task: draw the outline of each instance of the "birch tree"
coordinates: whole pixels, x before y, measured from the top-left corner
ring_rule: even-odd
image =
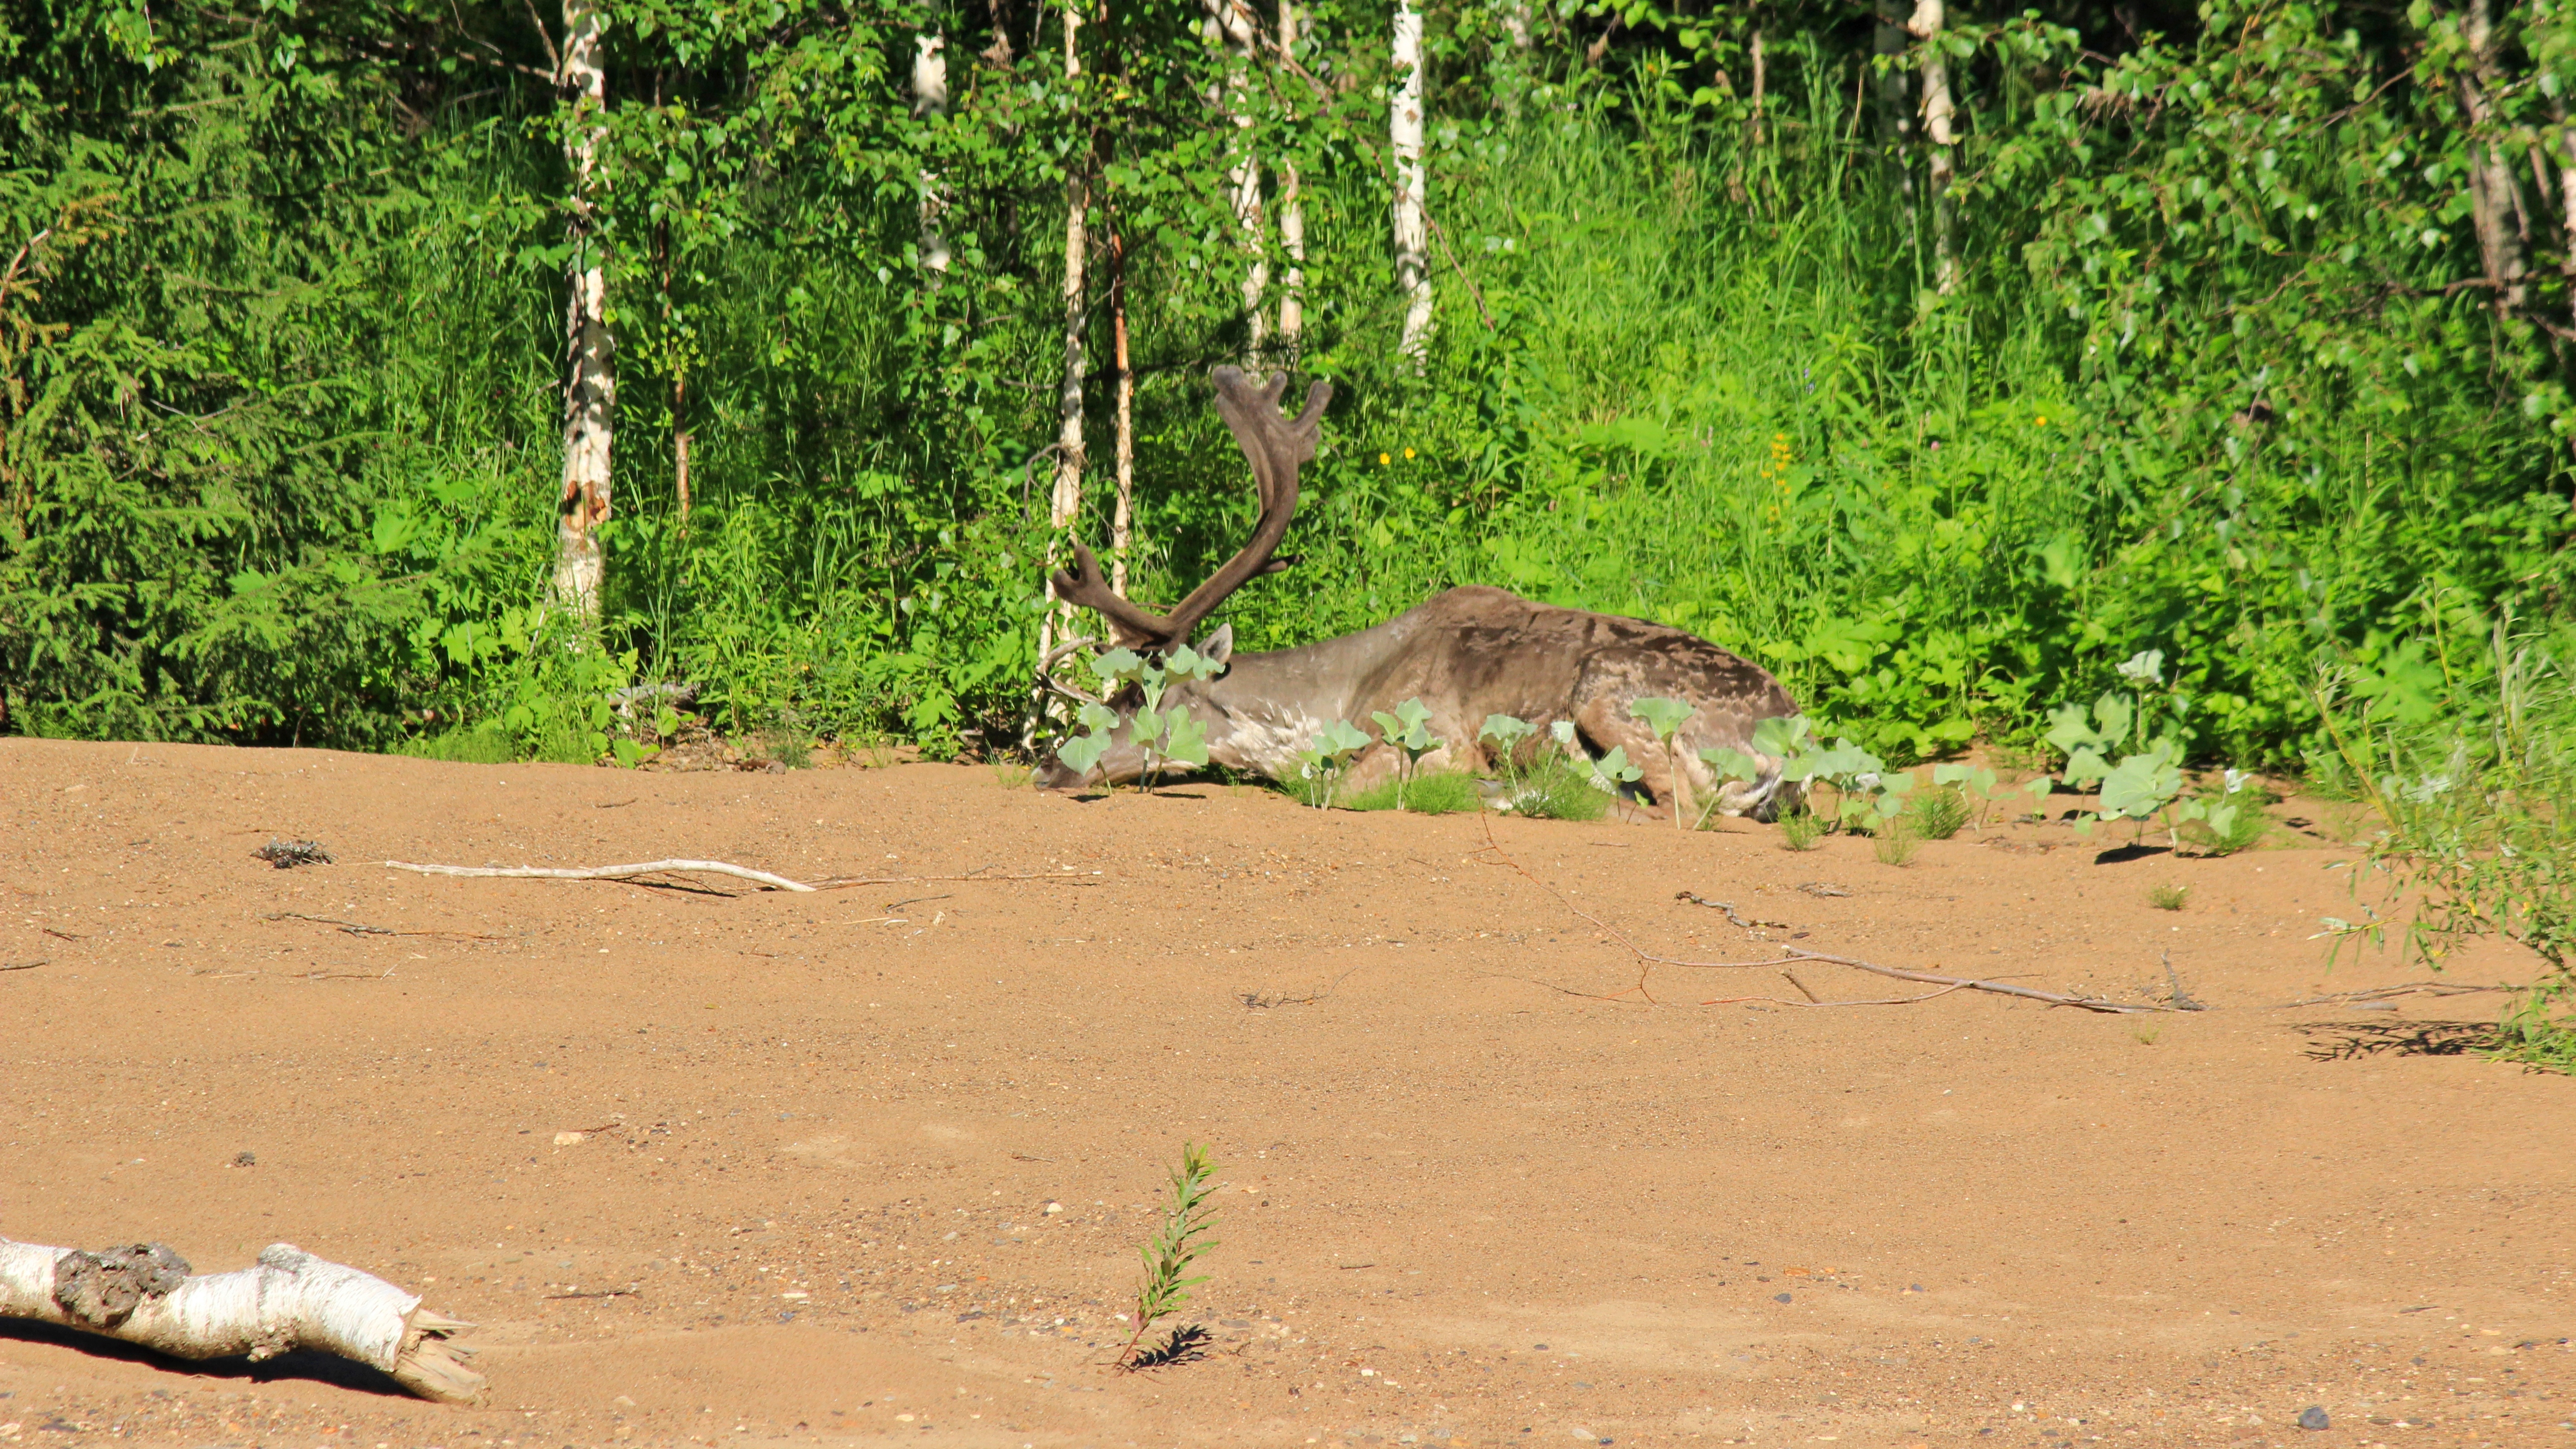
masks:
[[[2527,223],[2513,170],[2500,133],[2505,129],[2497,113],[2496,97],[2501,87],[2500,39],[2495,28],[2489,0],[2469,0],[2459,19],[2459,40],[2465,55],[2454,80],[2467,128],[2467,177],[2472,219],[2486,279],[2490,283],[2495,306],[2502,312],[2522,309],[2527,294],[2525,244]]]
[[[1921,47],[1919,71],[1923,94],[1922,109],[1926,139],[1929,143],[1928,186],[1932,207],[1936,289],[1941,295],[1953,294],[1959,282],[1959,261],[1956,254],[1955,211],[1950,192],[1954,176],[1953,104],[1944,41],[1944,0],[1919,0],[1906,28]]]
[[[1229,58],[1224,77],[1211,96],[1211,104],[1221,108],[1231,129],[1227,183],[1229,203],[1247,264],[1241,290],[1248,331],[1246,359],[1256,362],[1266,340],[1264,308],[1269,288],[1269,263],[1266,250],[1260,161],[1251,139],[1256,122],[1251,110],[1251,66],[1259,44],[1258,28],[1243,0],[1202,0],[1212,41],[1222,42]]]
[[[1279,228],[1286,264],[1279,302],[1279,340],[1281,353],[1293,365],[1302,349],[1306,246],[1305,224],[1300,175],[1293,156],[1283,156],[1277,167],[1279,194]],[[1283,66],[1294,66],[1299,23],[1293,0],[1279,0],[1277,27],[1278,58]]]
[[[1085,261],[1088,248],[1089,152],[1087,124],[1077,118],[1079,137],[1066,162],[1066,220],[1063,281],[1063,367],[1058,394],[1059,429],[1055,446],[1056,470],[1049,512],[1051,534],[1058,540],[1079,515],[1085,454],[1083,385],[1087,358]],[[1077,39],[1082,21],[1079,0],[1067,0],[1063,12],[1063,75],[1069,91],[1077,87],[1082,76]],[[1058,604],[1039,625],[1038,655],[1042,671],[1054,650],[1059,626],[1070,635],[1074,612],[1071,605]],[[1045,683],[1041,679],[1037,699],[1043,701]]]
[[[553,597],[587,628],[597,623],[605,564],[596,530],[610,518],[612,502],[611,462],[615,393],[614,342],[607,325],[603,212],[596,191],[599,154],[607,135],[600,45],[604,23],[597,0],[563,0],[564,37],[555,81],[567,109],[562,147],[571,181],[566,262],[567,301],[562,474]]]
[[[1432,292],[1427,261],[1427,229],[1425,207],[1423,22],[1410,0],[1397,0],[1392,31],[1392,61],[1397,80],[1390,107],[1390,141],[1394,159],[1393,235],[1398,285],[1407,302],[1398,354],[1418,371],[1425,365],[1432,322]]]
[[[931,31],[918,34],[911,76],[911,107],[914,117],[927,120],[946,116],[949,106],[949,89],[944,34]],[[918,250],[921,265],[934,274],[945,274],[952,262],[951,251],[940,225],[946,203],[939,174],[925,167],[919,174],[921,196],[919,205]]]

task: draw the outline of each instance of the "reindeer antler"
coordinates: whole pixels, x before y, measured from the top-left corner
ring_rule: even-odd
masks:
[[[1283,372],[1256,386],[1238,367],[1220,366],[1212,373],[1220,412],[1252,467],[1261,509],[1250,541],[1167,615],[1157,615],[1113,592],[1103,577],[1095,556],[1080,539],[1074,541],[1076,568],[1055,573],[1050,583],[1059,600],[1100,612],[1120,644],[1137,649],[1172,650],[1186,644],[1197,627],[1236,590],[1256,576],[1285,570],[1299,560],[1272,556],[1284,537],[1297,501],[1299,466],[1315,457],[1321,417],[1332,393],[1329,383],[1312,383],[1303,410],[1293,421],[1283,417],[1277,407],[1288,378]]]

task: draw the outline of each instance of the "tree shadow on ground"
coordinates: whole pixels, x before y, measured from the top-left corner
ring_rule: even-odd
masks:
[[[2306,1023],[2294,1028],[2307,1039],[2306,1054],[2313,1061],[2355,1060],[2382,1055],[2413,1056],[2463,1056],[2497,1045],[2497,1027],[2488,1023],[2462,1022],[2340,1022]]]
[[[66,1347],[95,1358],[139,1364],[178,1375],[202,1379],[255,1381],[299,1380],[412,1401],[414,1396],[392,1377],[366,1365],[326,1354],[300,1350],[255,1363],[244,1354],[203,1361],[181,1360],[124,1342],[32,1320],[0,1319],[0,1343],[17,1342]]]

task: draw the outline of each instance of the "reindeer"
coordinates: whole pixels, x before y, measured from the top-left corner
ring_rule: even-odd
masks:
[[[1537,603],[1493,587],[1461,587],[1359,633],[1274,652],[1234,652],[1230,624],[1190,647],[1223,667],[1213,678],[1173,683],[1163,707],[1184,703],[1205,726],[1212,763],[1277,779],[1291,778],[1318,731],[1337,719],[1359,722],[1419,697],[1442,744],[1423,759],[1425,768],[1487,771],[1495,764],[1479,732],[1488,714],[1515,715],[1539,728],[1521,747],[1527,764],[1557,721],[1572,721],[1579,746],[1597,757],[1622,747],[1654,803],[1678,808],[1676,784],[1725,813],[1770,819],[1785,802],[1778,760],[1756,754],[1750,740],[1757,721],[1796,714],[1797,704],[1767,670],[1684,631],[1648,622]],[[1075,568],[1051,576],[1057,598],[1100,614],[1117,644],[1142,653],[1167,655],[1183,646],[1216,608],[1251,579],[1291,568],[1299,558],[1276,556],[1297,502],[1299,465],[1313,459],[1330,385],[1316,381],[1294,421],[1279,413],[1285,374],[1258,385],[1235,367],[1214,370],[1217,406],[1252,467],[1261,509],[1249,543],[1167,614],[1157,614],[1111,591],[1090,548],[1075,539]],[[1121,714],[1116,745],[1087,773],[1049,757],[1036,781],[1051,790],[1136,779],[1144,762],[1124,727],[1141,702],[1132,687],[1104,702]],[[1677,732],[1671,761],[1649,727],[1628,713],[1631,702],[1648,696],[1682,700],[1696,709]],[[1380,740],[1354,758],[1344,788],[1365,789],[1393,775],[1401,753]],[[1763,772],[1755,782],[1719,781],[1697,754],[1705,746],[1752,754]]]

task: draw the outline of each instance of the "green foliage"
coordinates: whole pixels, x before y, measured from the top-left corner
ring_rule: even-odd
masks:
[[[1182,1160],[1170,1174],[1170,1197],[1159,1231],[1139,1248],[1144,1270],[1133,1313],[1133,1331],[1117,1362],[1128,1369],[1138,1364],[1138,1346],[1152,1325],[1180,1310],[1189,1302],[1191,1288],[1208,1280],[1205,1274],[1193,1275],[1188,1271],[1197,1258],[1219,1244],[1204,1235],[1215,1226],[1216,1214],[1210,1204],[1219,1189],[1214,1177],[1218,1169],[1203,1147],[1185,1142]]]
[[[2571,586],[2565,198],[2514,179],[2521,281],[2489,277],[2462,179],[2484,144],[2523,155],[2575,80],[2564,0],[2496,6],[2492,52],[2470,56],[2456,7],[2219,4],[2161,12],[2142,39],[2097,6],[2050,5],[1991,24],[1963,11],[1943,37],[1960,90],[1956,289],[1935,289],[1920,133],[1880,133],[1863,96],[1910,71],[1834,4],[1544,14],[1548,43],[1514,48],[1476,6],[1431,12],[1439,317],[1425,368],[1397,362],[1382,144],[1387,8],[1323,3],[1286,68],[1242,74],[1243,127],[1207,100],[1237,65],[1186,6],[1124,6],[1082,29],[1083,75],[1028,55],[1030,12],[943,12],[953,103],[915,112],[898,64],[925,12],[872,4],[742,7],[617,0],[597,207],[622,368],[603,657],[650,679],[691,679],[720,728],[910,738],[936,756],[1016,739],[1050,556],[1039,451],[1055,439],[1067,177],[1093,181],[1095,243],[1117,227],[1137,366],[1137,596],[1176,598],[1239,544],[1255,504],[1204,397],[1205,360],[1254,351],[1222,172],[1236,143],[1300,174],[1307,226],[1305,367],[1341,388],[1290,545],[1308,562],[1229,606],[1249,647],[1287,645],[1378,622],[1445,586],[1473,582],[1689,628],[1775,669],[1829,736],[1894,769],[1988,738],[2031,744],[2049,701],[2092,699],[2157,650],[2156,685],[2101,771],[2169,734],[2186,760],[2291,764],[2320,745],[2309,661],[2325,648],[2384,727],[2427,727],[2454,686],[2421,587],[2486,617],[2564,597]],[[500,717],[538,673],[558,701],[512,748],[650,747],[594,720],[582,682],[495,639],[543,596],[556,486],[566,119],[526,6],[388,4],[50,8],[8,38],[0,223],[0,368],[0,731],[385,746]],[[1771,66],[1764,112],[1750,110],[1747,47],[1760,24]],[[1093,460],[1110,457],[1104,386],[1084,390]],[[1163,761],[1192,754],[1191,719],[1155,736]],[[1093,287],[1091,356],[1109,356],[1106,295]],[[1096,466],[1077,527],[1105,536]],[[924,254],[925,200],[951,259]]]
[[[1920,838],[1913,833],[1902,819],[1889,819],[1881,822],[1875,832],[1872,844],[1874,854],[1881,863],[1898,867],[1909,865],[1919,848]]]
[[[2153,908],[2171,912],[2181,911],[2187,902],[2189,887],[2178,884],[2161,884],[2148,889],[2148,902]]]
[[[1483,787],[1475,776],[1462,772],[1442,771],[1420,776],[1406,787],[1402,781],[1391,780],[1348,798],[1345,807],[1355,811],[1403,810],[1421,814],[1467,813],[1484,809],[1485,799]]]
[[[1641,697],[1630,702],[1629,715],[1648,725],[1665,753],[1669,777],[1672,781],[1672,799],[1666,802],[1676,828],[1694,829],[1699,822],[1692,819],[1688,811],[1686,779],[1674,754],[1673,738],[1682,724],[1697,711],[1684,701],[1661,698]]]
[[[1998,794],[1996,773],[1988,767],[1946,763],[1933,766],[1931,777],[1935,786],[1951,788],[1974,796],[1976,803],[1973,823],[1982,828],[1989,814],[1997,804],[2029,796],[2029,814],[2038,815],[2054,787],[2054,782],[2045,775]]]
[[[2546,634],[2520,632],[2511,618],[2484,619],[2466,604],[2429,589],[2423,602],[2443,625],[2436,657],[2443,680],[2433,712],[2419,713],[2390,691],[2355,691],[2356,665],[2344,661],[2325,670],[2316,697],[2342,768],[2387,824],[2369,843],[2368,869],[2354,874],[2356,896],[2375,883],[2412,900],[2403,933],[2408,950],[2436,967],[2466,939],[2499,935],[2536,955],[2544,972],[2507,1010],[2496,1051],[2509,1059],[2566,1069],[2576,1055],[2576,835],[2576,693],[2565,662],[2576,641],[2563,627]],[[2382,939],[2386,920],[2365,897],[2362,923],[2324,918],[2339,950],[2348,938]]]

